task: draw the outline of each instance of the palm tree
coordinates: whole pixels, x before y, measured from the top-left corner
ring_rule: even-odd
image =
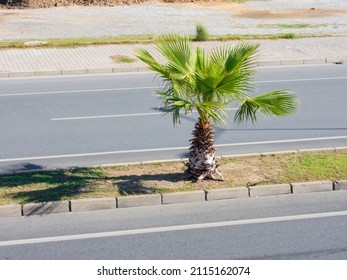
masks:
[[[186,114],[197,111],[199,117],[195,125],[191,142],[189,162],[187,164],[189,173],[199,180],[206,178],[224,180],[218,168],[215,153],[212,121],[217,124],[225,124],[227,120],[227,107],[231,102],[237,103],[238,107],[234,120],[237,124],[243,121],[255,123],[257,119],[256,116],[258,112],[268,115],[283,116],[294,113],[297,105],[296,97],[284,90],[276,90],[252,98],[248,93],[253,90],[252,77],[254,73],[255,57],[258,47],[244,42],[234,46],[223,46],[208,52],[199,47],[193,47],[189,38],[177,35],[167,35],[156,40],[157,51],[168,61],[164,64],[158,63],[146,49],[140,49],[136,51],[136,56],[148,65],[150,69],[158,73],[164,82],[163,90],[156,92],[163,103],[163,111],[172,112],[174,125],[180,122],[180,116],[181,110]]]

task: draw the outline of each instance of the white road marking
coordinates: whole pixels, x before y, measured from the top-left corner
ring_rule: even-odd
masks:
[[[133,90],[152,89],[158,89],[158,87],[155,87],[152,86],[148,87],[138,87],[120,88],[100,89],[93,89],[77,90],[57,91],[37,92],[22,93],[4,94],[0,94],[0,97],[19,96],[23,96],[42,95],[63,94],[70,93],[74,94],[75,93],[81,93],[96,92],[100,92],[119,91]]]
[[[159,87],[158,86],[154,87],[152,86],[148,86],[150,87],[130,87],[122,88],[100,89],[93,89],[77,90],[55,91],[38,92],[16,93],[4,94],[0,94],[0,97],[26,96],[45,95],[60,94],[73,93],[71,94],[78,93],[98,92],[117,91],[135,90],[148,89],[159,89]],[[342,76],[342,77],[311,78],[295,79],[274,80],[262,81],[258,81],[254,84],[269,83],[288,82],[309,81],[339,80],[343,79],[347,79],[347,77]]]
[[[0,159],[0,162],[30,161],[39,160],[59,159],[64,158],[86,157],[99,156],[103,156],[119,154],[134,153],[158,152],[165,151],[186,150],[190,147],[168,147],[164,148],[143,149],[127,150],[123,150],[103,152],[88,153],[72,154],[60,155],[42,156],[32,157],[14,158]],[[304,142],[319,141],[332,140],[347,139],[347,136],[336,136],[334,137],[329,137],[307,138],[298,139],[276,140],[270,141],[248,142],[239,143],[219,144],[215,145],[217,148],[220,147],[245,146],[258,145],[274,144],[287,143]]]
[[[60,236],[26,239],[3,241],[0,242],[0,247],[21,245],[36,244],[51,242],[56,242],[91,239],[96,238],[102,238],[124,236],[144,234],[159,233],[171,232],[178,231],[193,230],[214,228],[235,226],[257,224],[281,222],[323,218],[338,217],[342,217],[347,216],[347,211],[342,211],[338,212],[330,212],[298,215],[274,217],[242,220],[218,222],[195,224],[171,226],[139,229],[127,230],[93,233]]]
[[[148,116],[157,115],[161,115],[164,113],[162,112],[155,112],[151,113],[141,113],[127,114],[109,115],[90,116],[78,117],[73,117],[55,118],[50,119],[53,121],[58,121],[75,120],[80,120],[93,119],[112,118],[132,117],[141,116]]]
[[[165,112],[154,112],[152,113],[139,113],[127,114],[107,115],[89,116],[73,117],[53,118],[52,117],[51,121],[59,121],[78,120],[94,119],[113,118],[132,117],[142,116],[146,116],[161,115],[165,114]],[[229,111],[236,110],[239,108],[227,108],[226,111]],[[195,111],[192,113],[196,113]]]
[[[263,81],[259,81],[255,82],[255,84],[268,83],[288,82],[308,81],[319,81],[330,80],[334,80],[347,79],[347,77],[328,77],[324,78],[311,78],[293,79],[275,80]]]

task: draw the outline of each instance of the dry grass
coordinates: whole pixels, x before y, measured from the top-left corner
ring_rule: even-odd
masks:
[[[331,152],[311,154],[307,153],[278,155],[257,157],[223,159],[219,161],[221,170],[225,178],[224,182],[211,180],[201,181],[194,181],[185,174],[185,165],[181,162],[162,163],[85,169],[52,171],[28,174],[0,175],[0,205],[15,203],[21,203],[51,201],[85,198],[108,197],[114,197],[124,195],[160,193],[180,191],[200,190],[258,185],[307,181],[347,179],[347,151]]]

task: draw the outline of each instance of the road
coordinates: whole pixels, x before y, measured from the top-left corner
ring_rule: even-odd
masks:
[[[0,259],[50,259],[135,260],[172,260],[208,260],[235,259],[239,260],[286,259],[347,259],[347,208],[346,204],[347,192],[330,192],[251,198],[170,205],[70,213],[0,219]]]
[[[0,127],[1,131],[0,146],[0,173],[16,171],[119,163],[180,158],[187,156],[187,148],[197,114],[183,116],[181,125],[173,128],[171,116],[162,114],[158,109],[160,104],[154,93],[161,83],[150,72],[134,73],[48,77],[14,78],[0,80]],[[255,94],[279,88],[292,90],[300,98],[300,108],[294,116],[283,118],[260,117],[256,126],[248,125],[237,126],[231,122],[235,111],[231,108],[229,126],[215,126],[215,137],[218,155],[238,154],[312,148],[319,148],[347,146],[346,108],[347,66],[343,65],[296,66],[266,67],[258,68],[255,80],[257,87]]]

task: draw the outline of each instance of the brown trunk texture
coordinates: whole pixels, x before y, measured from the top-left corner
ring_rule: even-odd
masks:
[[[203,122],[199,119],[194,128],[192,135],[193,135],[193,139],[190,140],[191,144],[190,149],[190,155],[188,164],[188,170],[193,176],[199,180],[203,180],[205,178],[209,178],[217,180],[222,180],[224,179],[222,175],[218,169],[218,165],[215,156],[214,140],[213,125],[209,121]]]

